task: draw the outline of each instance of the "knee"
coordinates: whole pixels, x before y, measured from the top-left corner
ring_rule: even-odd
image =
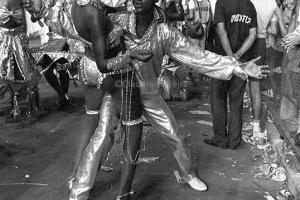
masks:
[[[172,140],[171,144],[173,144],[175,149],[177,150],[180,149],[184,148],[185,144],[186,146],[187,141],[186,136],[185,136],[182,134],[178,133],[174,133],[171,137],[171,142]]]

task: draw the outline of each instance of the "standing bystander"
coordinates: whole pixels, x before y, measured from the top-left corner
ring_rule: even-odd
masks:
[[[276,23],[274,18],[272,18],[277,7],[277,4],[275,0],[251,0],[256,10],[257,14],[257,37],[254,43],[249,52],[250,59],[260,56],[261,58],[259,62],[261,65],[265,64],[266,56],[266,44],[267,28],[270,23]],[[266,131],[262,132],[260,124],[261,120],[261,104],[262,106],[261,97],[261,80],[253,78],[249,78],[249,82],[250,96],[252,104],[253,118],[253,137],[261,137],[266,135]]]
[[[215,52],[222,55],[231,56],[241,60],[248,60],[246,53],[252,45],[256,37],[257,18],[256,11],[250,0],[218,0],[216,4],[214,19],[214,25],[216,25],[217,37],[215,43]],[[242,113],[243,97],[245,89],[246,81],[234,75],[230,80],[223,80],[211,79],[211,104],[213,116],[213,123],[214,137],[211,139],[205,139],[204,142],[210,145],[216,146],[224,149],[227,148],[234,149],[238,147],[241,141],[242,119]],[[227,128],[227,97],[229,93],[229,99],[230,111],[228,129]]]

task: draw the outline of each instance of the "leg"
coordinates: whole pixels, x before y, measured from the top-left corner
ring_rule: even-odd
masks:
[[[125,160],[125,164],[122,167],[122,171],[120,187],[119,194],[117,200],[130,200],[130,192],[140,152],[141,140],[143,127],[142,126],[142,111],[143,111],[141,102],[140,93],[138,86],[138,82],[134,79],[130,80],[123,82],[123,89],[113,94],[113,101],[121,115],[122,123],[122,148]],[[133,74],[129,73],[129,77],[132,77]],[[123,77],[124,81],[128,77]],[[121,94],[123,91],[123,97]],[[133,84],[130,82],[133,81]],[[130,86],[133,85],[133,87]]]
[[[43,70],[45,70],[44,76],[47,81],[51,86],[57,93],[60,96],[58,97],[62,97],[64,96],[64,92],[62,90],[59,82],[58,79],[53,72],[54,68],[56,68],[57,63],[52,64],[51,68],[50,65],[53,61],[51,57],[49,55],[45,54],[44,54],[38,62],[38,66],[39,64],[41,66]]]
[[[261,80],[256,79],[252,78],[249,78],[250,82],[249,81],[250,96],[252,104],[253,116],[254,121],[253,122],[253,134],[255,137],[258,136],[262,136],[262,133],[260,125],[261,119],[261,103],[262,105],[261,98]],[[261,58],[257,63],[257,65],[262,65],[265,63],[266,57],[266,46],[265,39],[263,38],[257,38],[251,49],[251,54],[252,58],[257,58],[255,57],[261,56]]]
[[[83,153],[82,158],[79,164],[77,171],[75,175],[75,180],[71,188],[69,199],[72,200],[88,200],[89,192],[93,186],[99,166],[102,166],[107,157],[107,155],[111,148],[114,141],[114,137],[112,133],[117,124],[116,116],[116,109],[113,104],[111,95],[106,94],[103,98],[102,104],[100,110],[100,115],[102,116],[99,120],[98,126],[94,134],[91,138]]]
[[[142,123],[136,125],[125,127],[127,126],[123,126],[122,130],[123,129],[127,128],[127,133],[130,133],[123,138],[123,141],[126,139],[125,145],[123,142],[123,148],[124,147],[128,148],[123,152],[127,152],[125,154],[129,155],[131,156],[126,158],[127,162],[122,167],[122,171],[120,187],[119,194],[118,198],[121,200],[130,200],[130,195],[131,188],[137,165],[136,162],[138,161],[141,143],[142,131]],[[132,164],[130,160],[134,162]]]
[[[219,147],[223,149],[227,147],[228,143],[228,139],[226,127],[227,127],[227,99],[228,81],[224,81],[215,79],[212,78],[210,84],[210,90],[211,96],[210,100],[211,104],[213,119],[213,125],[214,137],[211,141],[205,140],[203,141],[209,144],[214,144]]]
[[[9,85],[11,89],[11,94],[12,110],[10,114],[10,118],[11,116],[13,120],[20,120],[22,119],[21,112],[19,104],[20,94],[20,92],[23,87],[18,83],[10,83]]]
[[[230,107],[229,128],[229,147],[230,149],[234,149],[239,145],[241,141],[242,121],[243,100],[245,89],[246,84],[247,82],[239,78],[240,77],[233,76],[231,80],[229,82],[229,99]]]
[[[27,91],[28,89],[28,107],[29,109],[27,113],[27,117],[30,118],[37,115],[39,110],[39,96],[38,87],[37,83],[35,84],[31,84],[33,85],[28,86]]]
[[[87,112],[83,117],[83,122],[80,130],[79,131],[81,132],[79,140],[80,142],[78,146],[77,151],[75,155],[74,165],[73,170],[72,177],[74,177],[76,173],[84,151],[90,140],[91,136],[95,133],[95,129],[97,128],[99,120],[99,112],[102,100],[104,94],[102,90],[98,89],[95,87],[91,87],[86,86],[84,89],[85,100]],[[93,112],[88,112],[90,111],[95,111]]]
[[[65,98],[65,94],[61,87],[58,79],[54,73],[53,72],[53,68],[51,71],[50,69],[48,70],[44,73],[45,78],[47,81],[57,93],[59,97],[59,99],[63,99]]]
[[[261,131],[260,123],[261,115],[261,87],[260,80],[250,79],[249,83],[250,95],[252,105],[253,115],[254,124],[253,129],[253,135],[255,135],[255,133],[260,133]]]
[[[69,75],[67,71],[63,71],[59,73],[59,76],[61,88],[65,95],[69,94],[68,93],[69,85],[70,78],[69,80]]]
[[[63,92],[63,94],[60,98],[59,102],[60,106],[59,104],[59,109],[64,110],[66,110],[68,108],[69,104],[68,92],[69,86],[69,73],[68,75],[67,71],[61,71],[63,72],[59,72],[60,87],[62,92]]]
[[[203,191],[207,189],[204,183],[195,177],[195,174],[192,168],[192,162],[190,152],[187,146],[186,140],[185,136],[179,133],[177,123],[171,111],[165,102],[159,94],[155,94],[153,95],[146,95],[142,96],[142,104],[144,107],[144,116],[147,120],[161,135],[163,139],[171,148],[174,156],[178,164],[181,171],[181,174],[184,180],[192,187],[197,190]]]

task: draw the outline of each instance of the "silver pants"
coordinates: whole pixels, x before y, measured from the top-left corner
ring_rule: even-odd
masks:
[[[99,124],[87,147],[86,148],[79,166],[76,175],[70,194],[70,200],[88,200],[89,192],[92,188],[95,180],[99,165],[104,162],[112,146],[106,142],[105,138],[109,137],[109,134],[113,132],[114,127],[116,127],[116,112],[110,95],[105,95],[103,99],[100,111],[100,116]],[[142,102],[144,110],[143,114],[147,120],[161,135],[164,141],[171,147],[174,156],[178,163],[182,176],[185,181],[188,181],[195,176],[192,168],[192,164],[189,149],[188,151],[184,136],[179,134],[176,121],[171,111],[159,93],[152,95],[142,95]]]
[[[86,147],[76,173],[75,178],[70,189],[70,193],[69,200],[88,200],[89,192],[92,188],[95,180],[99,165],[101,166],[105,161],[110,150],[112,146],[112,142],[111,142],[109,137],[114,131],[114,129],[117,125],[116,109],[112,101],[112,95],[107,94],[103,97],[102,104],[100,110],[100,117],[98,126],[96,129],[94,134],[91,138],[89,143]]]
[[[143,115],[146,119],[158,132],[161,136],[164,141],[171,147],[173,154],[178,164],[181,171],[181,175],[183,179],[187,182],[195,175],[192,168],[192,164],[190,152],[187,147],[186,140],[185,136],[179,132],[176,120],[173,114],[164,100],[160,94],[152,94],[150,95],[143,95],[141,96],[143,108],[144,108]]]

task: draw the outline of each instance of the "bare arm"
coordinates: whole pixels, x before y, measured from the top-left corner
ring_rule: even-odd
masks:
[[[230,56],[234,56],[233,52],[231,48],[230,43],[228,38],[227,33],[225,29],[225,23],[223,22],[217,24],[217,33],[220,39],[221,43],[222,46],[226,54],[226,55]]]
[[[288,31],[284,22],[282,18],[282,12],[281,8],[277,7],[275,10],[275,14],[278,20],[279,29],[282,36],[283,38],[288,32]]]
[[[276,35],[278,32],[277,28],[278,26],[278,22],[276,21],[271,21],[267,29],[267,33],[270,34]]]
[[[101,11],[97,9],[92,6],[86,6],[81,8],[81,9],[85,9],[87,15],[86,18],[90,20],[86,20],[88,28],[89,35],[90,37],[90,41],[92,44],[94,55],[98,56],[94,56],[98,69],[102,72],[108,72],[107,68],[108,60],[104,59],[105,46],[105,42],[104,23],[104,13]]]
[[[238,59],[244,55],[244,53],[246,53],[250,48],[253,44],[256,38],[256,28],[250,28],[249,30],[249,34],[245,41],[243,43],[240,49],[235,53],[235,57]]]

